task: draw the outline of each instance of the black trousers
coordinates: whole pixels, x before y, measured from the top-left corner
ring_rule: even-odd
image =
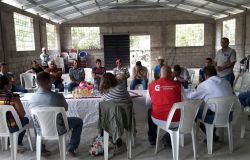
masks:
[[[148,109],[148,139],[151,141],[155,141],[157,136],[157,124],[156,126],[152,120],[151,115],[151,113],[152,109],[150,109],[152,108]]]

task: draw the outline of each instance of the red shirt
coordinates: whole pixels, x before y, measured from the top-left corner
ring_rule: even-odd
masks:
[[[181,84],[177,82],[167,78],[161,78],[149,84],[149,93],[151,98],[152,104],[152,110],[151,115],[155,118],[161,120],[166,121],[169,113],[174,103],[182,101],[181,100]],[[180,112],[178,109],[175,113],[173,119],[171,120],[175,122],[180,120]]]

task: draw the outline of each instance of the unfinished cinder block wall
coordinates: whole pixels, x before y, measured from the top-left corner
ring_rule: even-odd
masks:
[[[47,46],[46,23],[50,23],[56,25],[58,33],[58,50],[49,51],[50,55],[59,54],[61,49],[60,47],[59,24],[55,24],[55,23],[45,19],[22,10],[11,6],[0,2],[0,17],[1,15],[0,21],[1,25],[0,26],[1,31],[0,32],[0,62],[4,62],[8,64],[9,66],[9,70],[15,74],[17,79],[18,79],[20,73],[24,72],[31,67],[31,60],[40,60],[39,55],[41,54],[41,50],[42,46],[47,47]],[[14,21],[13,14],[15,12],[31,17],[33,20],[34,32],[35,50],[31,51],[17,51],[16,48]]]
[[[235,45],[230,45],[230,47],[235,49],[236,51],[237,58],[237,62],[234,68],[235,71],[239,71],[239,61],[245,56],[250,55],[250,12],[248,11],[246,11],[246,12],[235,15],[230,16],[222,19],[216,20],[216,42],[215,49],[217,50],[221,48],[220,45],[220,40],[223,34],[222,27],[223,29],[223,21],[228,20],[235,18],[236,20],[235,42]]]
[[[209,57],[214,57],[215,53],[215,23],[214,19],[196,15],[180,11],[174,10],[127,10],[129,11],[120,10],[118,11],[111,11],[99,13],[87,16],[63,23],[61,26],[61,43],[62,49],[67,49],[72,47],[71,38],[71,27],[82,26],[82,27],[91,26],[99,26],[101,34],[101,41],[102,43],[102,35],[107,34],[129,34],[136,35],[147,34],[151,36],[151,68],[157,63],[155,58],[160,55],[164,57],[169,65],[179,64],[183,66],[190,67],[199,67],[203,66],[203,62],[204,58]],[[205,33],[204,46],[196,47],[175,47],[175,24],[186,24],[190,23],[204,23],[205,29]],[[91,56],[90,57],[89,66],[93,66],[96,58],[104,59],[103,45],[101,44],[101,49],[97,50],[88,50]]]

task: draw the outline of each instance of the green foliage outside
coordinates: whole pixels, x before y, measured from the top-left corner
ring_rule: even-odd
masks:
[[[204,44],[204,24],[180,24],[176,25],[176,47],[180,47],[195,46],[203,46]]]
[[[100,32],[99,27],[71,27],[72,46],[74,48],[82,50],[83,49],[100,49]]]
[[[53,25],[47,23],[46,25],[47,37],[47,41],[48,49],[51,50],[56,50],[57,48],[57,40],[56,27]]]
[[[225,37],[229,38],[230,44],[231,45],[235,45],[235,29],[236,21],[235,19],[231,19],[231,20],[224,21],[223,24],[223,37]]]

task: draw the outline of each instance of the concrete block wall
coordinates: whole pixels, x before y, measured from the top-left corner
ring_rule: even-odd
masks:
[[[217,20],[216,21],[216,42],[215,47],[216,51],[221,48],[220,44],[220,40],[223,34],[222,27],[223,29],[223,21],[235,18],[236,19],[235,44],[236,45],[230,45],[230,47],[235,49],[236,51],[237,58],[237,62],[234,68],[235,71],[239,71],[239,61],[245,56],[250,55],[250,11],[242,13],[235,15],[233,15],[229,17]]]
[[[0,6],[1,18],[0,17],[1,22],[0,29],[1,29],[0,36],[0,59],[2,63],[3,61],[8,64],[9,68],[10,71],[14,73],[18,81],[19,79],[19,74],[24,72],[31,67],[31,61],[34,60],[39,60],[40,58],[39,57],[41,53],[41,48],[44,47],[42,46],[47,47],[47,46],[46,23],[56,24],[58,30],[58,50],[50,51],[49,52],[51,55],[60,53],[61,47],[60,49],[59,24],[54,23],[50,21],[22,10],[11,6],[0,2]],[[30,17],[33,18],[34,33],[35,49],[34,51],[16,51],[15,31],[13,13],[16,12]],[[4,46],[4,52],[3,49],[3,44]]]
[[[61,45],[62,49],[66,49],[71,48],[71,35],[70,31],[71,27],[80,27],[99,26],[101,34],[101,49],[93,51],[93,50],[87,51],[90,53],[90,57],[89,65],[93,67],[96,57],[104,59],[103,47],[102,40],[102,35],[109,34],[125,34],[123,33],[134,35],[150,35],[151,39],[151,67],[154,67],[157,62],[156,59],[159,55],[163,56],[165,58],[169,65],[179,64],[183,66],[190,67],[199,67],[203,66],[203,62],[204,58],[209,57],[214,57],[215,52],[214,47],[215,41],[215,23],[214,19],[209,18],[174,10],[140,10],[132,12],[128,10],[120,11],[109,11],[95,14],[83,17],[67,22],[63,23],[60,27],[61,27]],[[175,47],[175,24],[185,24],[187,23],[204,23],[205,29],[205,35],[204,46],[198,47]],[[195,58],[195,62],[193,61]]]

